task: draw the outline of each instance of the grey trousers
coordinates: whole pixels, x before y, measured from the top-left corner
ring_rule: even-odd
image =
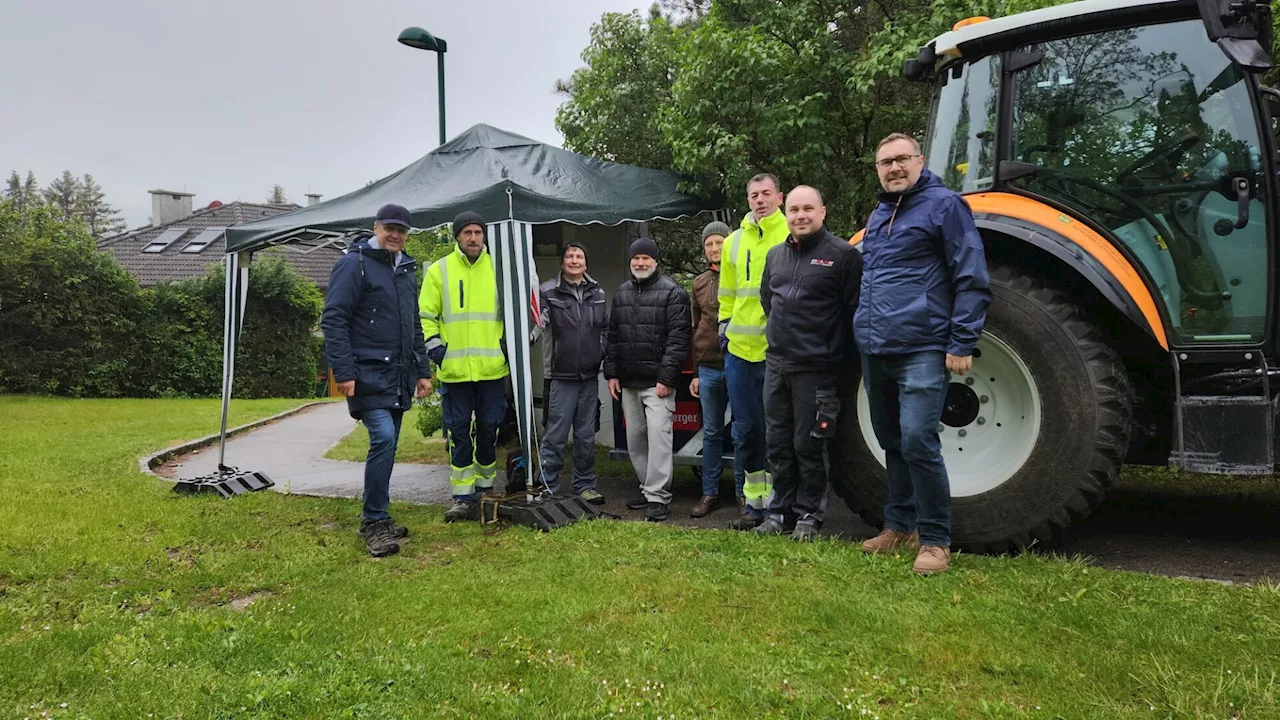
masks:
[[[673,421],[675,406],[675,391],[665,398],[658,398],[655,387],[641,389],[622,388],[621,396],[629,455],[638,479],[641,491],[648,501],[669,504],[671,499],[670,490],[673,472]]]
[[[566,447],[571,428],[574,442],[572,491],[576,494],[598,486],[594,467],[595,455],[595,429],[599,408],[599,379],[593,378],[581,381],[552,379],[545,411],[547,416],[545,435],[541,446],[540,461],[543,481],[552,492],[559,492],[559,475],[565,463]]]

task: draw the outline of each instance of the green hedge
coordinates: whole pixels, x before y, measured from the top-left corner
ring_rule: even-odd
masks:
[[[43,207],[19,213],[8,201],[0,202],[0,392],[31,393],[97,397],[214,396],[221,391],[223,292],[225,282],[222,269],[216,265],[204,276],[143,290],[110,254],[96,250],[92,236],[78,223],[61,221]],[[240,397],[305,397],[315,394],[321,347],[316,329],[323,302],[314,283],[294,270],[276,251],[256,255],[251,266],[248,304],[237,357],[235,394]]]

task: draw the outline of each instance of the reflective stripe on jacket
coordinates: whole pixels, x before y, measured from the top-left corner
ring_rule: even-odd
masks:
[[[780,209],[756,223],[751,212],[744,217],[739,228],[726,240],[720,275],[719,302],[719,319],[721,323],[727,321],[728,353],[749,362],[764,362],[767,347],[765,315],[759,299],[760,282],[767,254],[770,249],[785,241],[789,233],[784,215]]]
[[[454,252],[431,265],[426,272],[419,302],[422,327],[428,353],[441,345],[447,346],[446,355],[437,377],[443,383],[473,382],[498,379],[508,376],[509,370],[502,346],[504,326],[492,257],[484,250],[473,264],[458,247]]]

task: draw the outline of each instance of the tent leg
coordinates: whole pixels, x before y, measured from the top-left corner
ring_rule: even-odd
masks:
[[[229,405],[233,387],[236,352],[248,290],[248,265],[252,255],[246,253],[243,262],[240,253],[225,255],[223,374],[221,417],[219,441],[218,468],[216,472],[195,479],[178,481],[174,487],[174,492],[182,494],[215,493],[224,498],[274,487],[274,482],[263,473],[255,471],[240,471],[225,464],[225,455]]]

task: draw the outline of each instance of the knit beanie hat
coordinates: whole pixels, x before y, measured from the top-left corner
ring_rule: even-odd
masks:
[[[648,238],[642,237],[637,239],[631,244],[628,259],[634,258],[636,256],[642,254],[648,255],[653,258],[656,262],[659,258],[659,252],[658,247],[654,241]]]
[[[560,257],[562,263],[565,255],[570,248],[575,248],[581,251],[585,261],[589,259],[587,249],[581,244],[577,242],[570,242],[563,247]]]
[[[705,226],[702,232],[702,241],[705,241],[709,236],[716,235],[727,238],[731,231],[726,223],[719,221],[712,221]]]
[[[456,240],[462,230],[471,225],[480,225],[483,232],[485,223],[482,217],[477,213],[469,211],[464,211],[456,216],[453,222],[452,227],[453,236]]]

